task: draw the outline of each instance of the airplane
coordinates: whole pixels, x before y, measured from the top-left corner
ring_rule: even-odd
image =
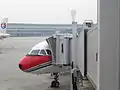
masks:
[[[51,73],[54,77],[54,79],[51,83],[51,87],[54,88],[58,88],[60,84],[58,80],[59,76],[60,71],[61,72],[64,72],[68,70],[64,67],[66,66],[53,65],[52,62],[52,55],[53,53],[46,40],[44,41],[39,43],[32,48],[27,54],[27,55],[22,58],[19,63],[19,68],[24,72],[35,74],[42,74]]]
[[[0,39],[2,40],[9,37],[11,35],[9,34],[0,33]]]
[[[0,39],[2,40],[9,37],[11,35],[6,33],[7,29],[8,18],[4,18],[1,20],[0,27]]]

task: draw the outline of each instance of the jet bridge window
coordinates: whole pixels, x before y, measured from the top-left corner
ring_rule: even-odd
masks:
[[[63,48],[63,44],[61,44],[61,52],[63,53],[64,52]]]
[[[41,50],[40,53],[40,55],[46,55],[46,54],[45,50]]]

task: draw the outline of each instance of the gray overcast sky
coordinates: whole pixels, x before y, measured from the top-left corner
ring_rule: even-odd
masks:
[[[54,23],[58,24],[63,23],[71,23],[71,19],[70,8],[72,8],[76,9],[76,20],[78,23],[82,23],[85,20],[93,20],[95,23],[97,20],[97,0],[0,0],[0,17],[7,17],[9,18],[9,22],[15,22],[36,23]]]

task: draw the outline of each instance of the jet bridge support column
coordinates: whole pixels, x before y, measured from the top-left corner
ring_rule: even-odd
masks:
[[[99,52],[98,69],[98,83],[97,90],[120,90],[120,52],[119,54],[120,50],[120,18],[120,0],[98,0],[98,24],[99,34],[98,32],[99,38],[98,36],[99,42]]]
[[[76,69],[75,65],[76,61],[76,42],[77,28],[77,22],[75,22],[75,17],[76,11],[74,10],[71,11],[72,21],[72,36],[73,34],[72,41],[72,59],[71,72],[71,90],[78,90],[77,85],[76,78],[75,77],[75,73],[74,73]]]

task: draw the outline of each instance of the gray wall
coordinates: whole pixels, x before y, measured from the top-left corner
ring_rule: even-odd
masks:
[[[97,84],[98,80],[97,82],[98,75],[97,73],[98,73],[97,69],[98,70],[97,66],[98,68],[98,62],[95,60],[97,60],[98,46],[98,29],[96,28],[94,28],[90,30],[87,32],[87,75],[91,78],[93,82],[91,83],[94,83],[97,87],[98,83]]]
[[[77,62],[76,64],[78,65],[78,66],[83,76],[84,76],[84,69],[85,71],[84,65],[85,61],[84,60],[84,28],[80,33],[79,37],[77,38],[76,39],[76,46],[77,44],[76,48],[77,46],[76,51],[77,49],[76,53],[77,57],[76,55],[77,59],[76,58]]]
[[[99,52],[98,73],[98,90],[120,90],[120,59],[119,54],[120,50],[119,50],[120,45],[119,41],[120,39],[119,35],[120,35],[120,17],[120,12],[119,14],[120,8],[120,0],[99,0],[99,5],[98,10],[99,14],[98,18],[99,32],[99,50],[100,54]]]

